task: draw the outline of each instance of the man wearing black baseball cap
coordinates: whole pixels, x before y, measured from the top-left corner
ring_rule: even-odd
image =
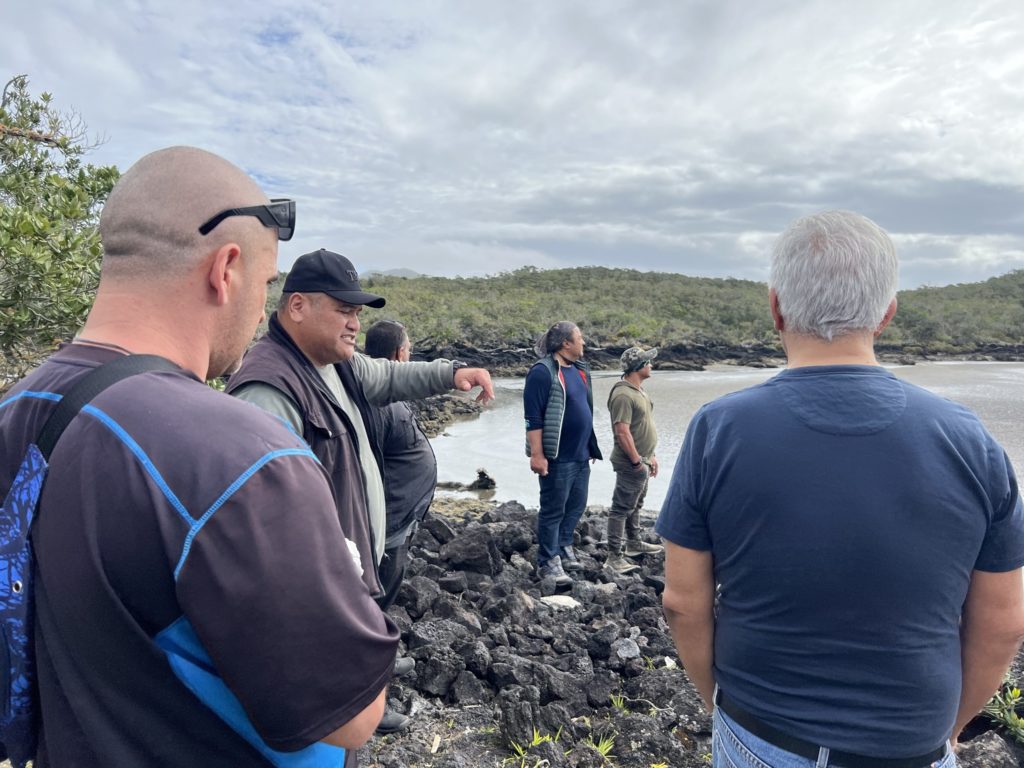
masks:
[[[386,299],[362,290],[357,270],[345,256],[323,249],[299,256],[288,276],[276,312],[270,317],[268,333],[253,346],[228,384],[227,391],[280,417],[304,438],[323,465],[334,487],[339,518],[352,548],[358,551],[365,582],[374,596],[381,593],[377,567],[386,546],[386,516],[379,432],[379,416],[371,406],[426,397],[456,389],[467,391],[479,385],[479,401],[494,399],[489,372],[450,360],[404,363],[367,357],[355,351],[363,306],[382,308]],[[408,724],[408,718],[386,714],[381,729],[398,730]]]
[[[304,255],[297,259],[286,279],[283,293],[303,292],[310,293],[324,293],[340,301],[353,305],[363,305],[378,309],[384,307],[386,302],[384,298],[361,290],[359,275],[349,259],[339,254],[321,249]]]

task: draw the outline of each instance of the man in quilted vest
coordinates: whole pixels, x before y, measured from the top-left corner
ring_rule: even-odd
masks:
[[[593,392],[589,366],[583,360],[584,342],[579,328],[571,322],[561,321],[553,325],[538,341],[536,351],[541,357],[528,373],[524,390],[524,410],[526,425],[527,449],[531,470],[539,476],[540,500],[537,528],[538,545],[537,565],[540,578],[553,578],[557,586],[569,586],[572,582],[566,571],[581,568],[573,548],[573,534],[587,502],[591,462],[602,458],[593,427]]]

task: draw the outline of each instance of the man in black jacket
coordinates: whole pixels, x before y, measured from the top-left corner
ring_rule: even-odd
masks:
[[[377,570],[385,549],[386,519],[378,414],[372,406],[481,386],[480,401],[493,399],[492,384],[487,370],[466,367],[465,363],[443,359],[405,364],[373,359],[356,352],[356,339],[361,327],[359,316],[365,306],[383,308],[385,299],[362,290],[355,267],[345,256],[322,249],[298,257],[286,280],[277,310],[270,318],[268,333],[250,349],[237,372],[231,376],[226,391],[283,419],[307,442],[330,476],[336,494],[338,517],[359,558],[367,586],[375,597],[381,594]]]
[[[415,410],[408,402],[401,401],[377,408],[380,419],[387,524],[384,556],[378,569],[383,595],[377,600],[384,611],[394,603],[407,565],[408,546],[433,499],[437,478],[437,467],[434,453],[426,436],[418,423]],[[412,345],[402,323],[385,320],[376,323],[366,331],[365,352],[370,357],[408,363]]]
[[[361,327],[359,316],[365,306],[383,308],[385,298],[363,291],[354,265],[345,256],[322,249],[300,256],[287,277],[277,311],[270,317],[268,333],[250,349],[236,373],[231,376],[226,391],[279,417],[307,442],[327,473],[334,491],[338,518],[353,553],[357,555],[365,584],[378,601],[383,595],[377,568],[385,554],[386,512],[380,414],[375,406],[480,386],[479,401],[494,399],[489,372],[454,361],[441,359],[430,362],[404,363],[372,358],[356,353],[356,340]],[[391,733],[408,725],[408,717],[387,710],[377,730]],[[393,672],[398,676],[410,671],[412,659],[399,659]]]
[[[379,566],[379,577],[383,594],[376,598],[382,610],[387,610],[397,597],[408,562],[409,546],[433,499],[437,478],[436,460],[430,443],[418,423],[415,410],[408,402],[400,401],[375,408],[382,454],[386,513],[386,534],[384,554]],[[411,344],[404,326],[396,321],[384,320],[374,324],[366,331],[365,350],[368,357],[404,363],[410,360]],[[407,728],[412,719],[388,707],[376,730],[382,734],[398,732]],[[396,663],[396,670],[401,674],[412,669],[413,659],[401,658]]]

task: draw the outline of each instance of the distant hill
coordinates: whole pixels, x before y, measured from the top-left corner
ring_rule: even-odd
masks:
[[[1024,344],[1024,268],[978,283],[958,284],[936,288],[926,287],[898,293],[899,306],[894,321],[892,338],[885,334],[881,338],[904,344],[917,344],[929,348],[954,350],[981,344]]]
[[[364,288],[387,297],[387,307],[363,313],[364,326],[384,317],[406,323],[417,346],[422,350],[442,348],[449,344],[486,348],[527,348],[551,323],[566,318],[578,323],[591,346],[623,347],[631,344],[717,346],[757,345],[779,347],[767,305],[767,285],[755,281],[698,277],[602,267],[544,270],[528,267],[490,277],[450,278],[421,275],[414,281],[390,274],[369,274],[361,281]],[[880,339],[881,346],[893,352],[904,348],[913,354],[973,354],[986,347],[1024,345],[1024,268],[980,283],[900,291],[897,317]]]
[[[406,278],[415,278],[423,276],[422,274],[410,269],[403,268],[380,271],[382,270],[371,270],[361,274],[361,280],[372,277],[379,276]]]

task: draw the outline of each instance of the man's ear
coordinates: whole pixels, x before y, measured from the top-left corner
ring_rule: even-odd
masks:
[[[874,336],[877,338],[892,320],[897,310],[897,299],[894,297],[891,301],[880,323],[874,332]]]
[[[781,331],[785,330],[785,323],[780,308],[777,294],[774,289],[770,289],[769,293],[770,309],[776,330],[781,332]]]
[[[234,287],[239,279],[239,270],[241,266],[241,253],[239,244],[231,242],[222,246],[209,257],[208,280],[218,306],[222,306],[228,303],[230,290]]]
[[[302,323],[305,318],[308,314],[313,304],[313,297],[307,294],[296,292],[290,295],[288,300],[283,309],[283,313],[294,323]]]

